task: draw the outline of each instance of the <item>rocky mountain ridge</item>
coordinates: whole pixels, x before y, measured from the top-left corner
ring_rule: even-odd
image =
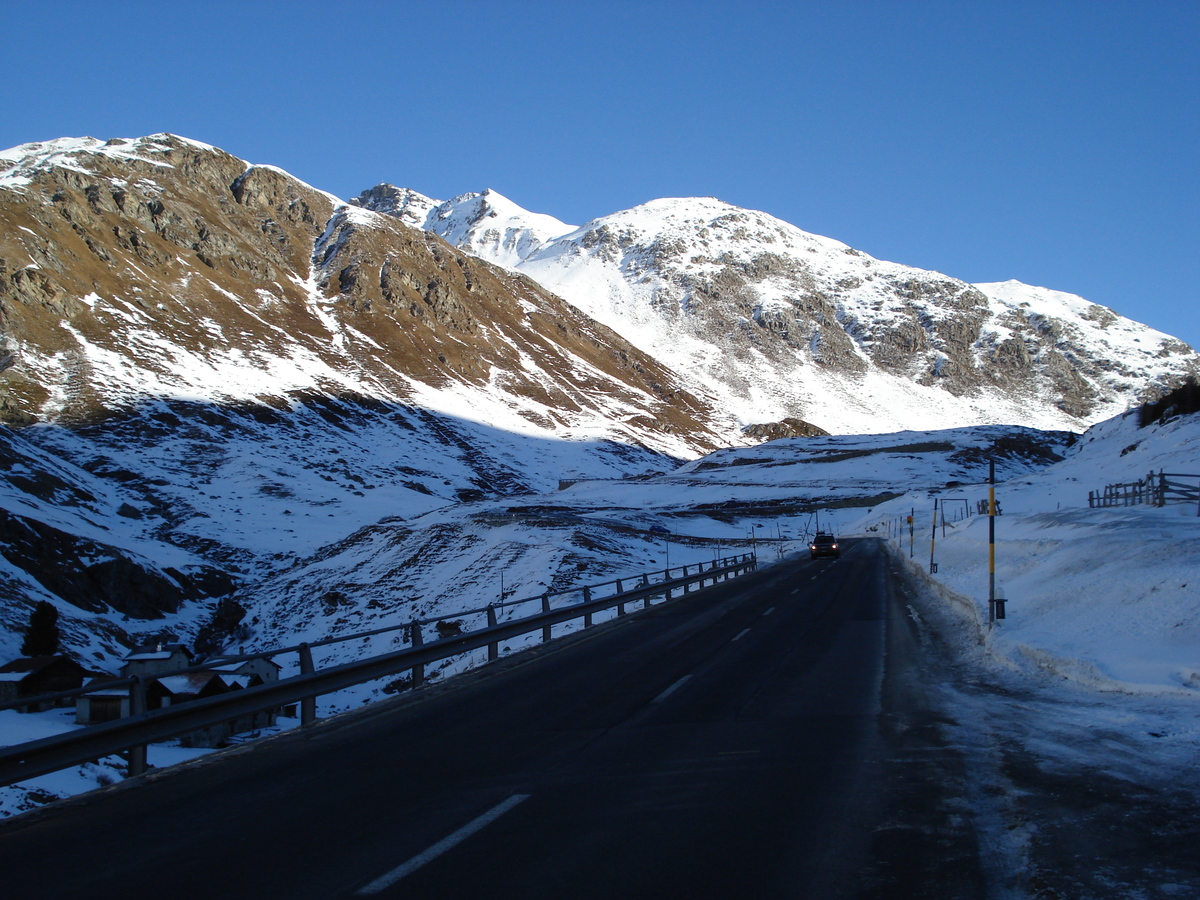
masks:
[[[695,390],[714,394],[747,425],[798,418],[835,433],[961,426],[1001,421],[1079,431],[1195,374],[1200,357],[1186,344],[1075,296],[1019,284],[972,285],[945,275],[875,259],[840,242],[810,234],[769,215],[705,198],[662,199],[593,220],[579,228],[526,212],[493,191],[462,195],[444,203],[382,184],[354,201],[393,215],[400,196],[405,215],[464,250],[526,274],[674,368]]]

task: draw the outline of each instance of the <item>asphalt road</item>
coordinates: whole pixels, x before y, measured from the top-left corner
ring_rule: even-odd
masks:
[[[985,893],[978,848],[962,803],[962,764],[938,736],[942,717],[923,690],[920,640],[906,612],[905,588],[875,541],[852,542],[841,559],[783,563],[489,667],[442,686],[206,763],[162,774],[0,826],[0,883],[8,897],[132,898],[177,895],[193,898],[317,898],[365,896],[419,898],[569,898],[982,897]]]

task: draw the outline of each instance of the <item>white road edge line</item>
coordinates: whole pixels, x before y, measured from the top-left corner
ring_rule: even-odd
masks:
[[[731,640],[736,641],[740,639],[744,636],[752,629],[746,628]]]
[[[372,895],[384,890],[473,835],[529,797],[529,794],[514,794],[499,804],[423,852],[356,891],[355,895]]]
[[[663,691],[650,702],[657,703],[663,701],[692,677],[690,674],[682,677],[675,682]]]
[[[771,614],[775,611],[776,607],[773,606],[768,609],[762,614],[764,617]]]

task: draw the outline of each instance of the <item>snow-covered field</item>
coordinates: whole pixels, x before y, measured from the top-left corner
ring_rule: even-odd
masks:
[[[969,670],[1038,685],[1040,699],[1061,697],[1068,706],[1062,728],[1106,731],[1139,766],[1177,767],[1200,747],[1200,523],[1195,504],[1089,510],[1088,491],[1157,471],[1200,473],[1200,414],[1138,429],[1134,414],[1099,424],[1081,437],[994,426],[931,432],[788,439],[720,452],[653,477],[584,480],[551,493],[443,506],[401,523],[381,524],[264,582],[251,612],[258,624],[245,645],[259,649],[472,608],[500,598],[502,571],[506,596],[522,597],[744,551],[754,545],[763,559],[804,551],[804,537],[816,528],[885,538],[913,510],[917,521],[911,568],[927,583],[928,601],[960,637],[956,652]],[[987,495],[987,459],[997,460],[996,573],[1009,617],[987,628],[987,516],[963,516]],[[70,727],[62,712],[0,717],[0,743],[10,744]],[[98,771],[67,773],[31,786],[62,797],[117,775],[103,765]],[[944,505],[950,521],[936,532],[937,576],[927,576],[934,498]],[[377,684],[323,703],[323,711],[360,705],[379,693]],[[28,792],[15,787],[0,795],[0,813],[11,814],[31,802]],[[371,643],[348,642],[325,660],[384,649]],[[355,601],[331,604],[319,598],[336,589]],[[907,535],[891,539],[898,555],[908,560]],[[986,720],[989,694],[970,699]]]
[[[1200,423],[1194,415],[1138,429],[1134,413],[1098,425],[1085,434],[1064,461],[997,486],[997,500],[1003,514],[996,519],[996,593],[1006,599],[1007,618],[987,628],[988,562],[988,520],[982,515],[937,528],[935,547],[936,579],[949,602],[963,604],[975,618],[989,651],[1019,667],[1038,667],[1102,690],[1135,693],[1176,694],[1200,700],[1200,515],[1196,503],[1169,503],[1162,509],[1147,505],[1089,510],[1088,493],[1109,483],[1130,482],[1159,471],[1192,475],[1191,484],[1200,487]],[[927,571],[931,548],[932,498],[911,495],[885,504],[850,527],[865,532],[918,508],[914,561]],[[970,491],[972,501],[987,495],[979,486]],[[944,512],[952,517],[958,508],[951,503]]]

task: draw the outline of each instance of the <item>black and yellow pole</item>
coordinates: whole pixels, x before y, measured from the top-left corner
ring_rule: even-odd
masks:
[[[935,547],[937,526],[938,506],[938,499],[935,497],[931,535],[930,561],[929,570],[929,574],[933,574],[937,573],[937,565],[935,561]]]
[[[995,570],[995,518],[996,514],[995,493],[995,468],[994,461],[989,461],[989,500],[988,504],[989,526],[989,598],[988,602],[989,628],[993,625],[996,617]]]

